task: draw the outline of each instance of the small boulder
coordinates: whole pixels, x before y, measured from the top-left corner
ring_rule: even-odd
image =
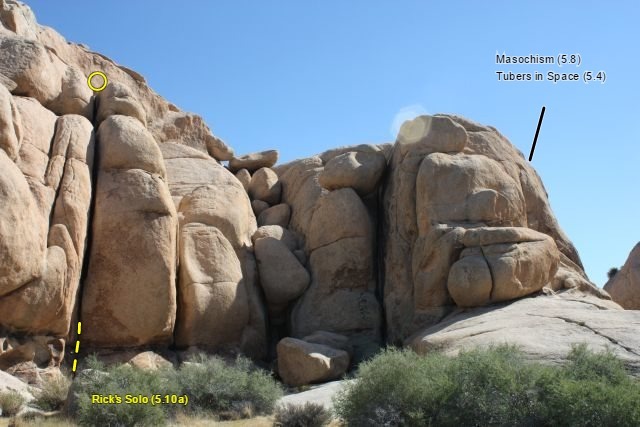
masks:
[[[317,331],[305,337],[304,336],[303,340],[309,343],[320,344],[336,349],[342,350],[347,352],[350,356],[353,356],[353,347],[350,342],[348,337],[343,335],[331,332],[325,331]]]
[[[251,238],[255,246],[256,241],[261,238],[270,237],[280,241],[285,244],[289,250],[294,251],[301,245],[301,239],[298,234],[279,225],[266,225],[258,228]]]
[[[256,217],[259,217],[259,215],[270,207],[268,203],[261,200],[256,199],[251,202],[252,209]]]
[[[249,187],[251,180],[251,175],[247,169],[241,169],[235,173],[236,178],[241,182],[244,188],[247,192],[249,191]]]
[[[329,347],[321,344],[310,343],[297,339],[288,337],[281,340],[277,346],[277,362],[279,375],[285,383],[291,386],[299,386],[312,383],[331,381],[342,376],[348,368],[350,360],[347,352]]]
[[[284,203],[279,204],[269,208],[260,213],[258,217],[258,225],[261,226],[274,225],[278,225],[284,228],[288,226],[290,220],[291,210],[288,204]]]
[[[325,166],[324,170],[319,176],[319,182],[322,187],[331,190],[349,187],[353,188],[359,195],[363,196],[369,194],[375,190],[386,166],[386,160],[383,152],[349,152],[337,156],[330,160]]]
[[[122,115],[137,118],[145,127],[147,123],[146,116],[146,112],[129,87],[117,82],[110,82],[107,86],[98,96],[98,106],[96,122],[100,123],[108,117],[112,115]]]
[[[308,272],[300,263],[293,253],[287,247],[284,243],[274,238],[266,237],[256,240],[254,249],[257,260],[261,283],[266,295],[267,302],[271,305],[279,305],[287,304],[301,296],[303,294],[310,282],[310,277]]]
[[[278,150],[269,150],[250,154],[249,154],[238,157],[234,157],[229,160],[229,169],[234,172],[243,168],[247,169],[251,172],[255,171],[263,167],[267,167],[269,168],[275,165],[278,159]]]
[[[271,169],[265,167],[260,169],[254,173],[251,179],[248,192],[252,200],[258,199],[266,202],[272,205],[278,204],[280,202],[281,194],[281,184],[276,173]]]

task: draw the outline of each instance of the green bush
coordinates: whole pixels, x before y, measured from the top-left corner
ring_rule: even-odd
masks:
[[[330,411],[326,409],[323,405],[310,402],[307,402],[303,405],[287,404],[277,407],[275,415],[274,426],[279,427],[320,427],[327,426],[330,422],[332,418]]]
[[[2,414],[2,416],[9,417],[16,415],[20,410],[24,404],[26,400],[22,395],[16,392],[12,391],[6,391],[0,393],[0,407]]]
[[[268,372],[254,367],[250,360],[239,356],[231,366],[219,357],[194,356],[189,363],[185,363],[174,374],[175,381],[179,386],[181,393],[189,396],[190,400],[189,410],[203,411],[221,415],[225,418],[246,418],[256,414],[272,414],[276,402],[282,394],[282,388],[271,376]]]
[[[46,380],[40,390],[35,393],[35,406],[46,411],[52,411],[61,409],[64,405],[67,398],[70,382],[68,378],[62,375],[56,375]]]
[[[149,396],[158,393],[172,393],[174,386],[168,379],[168,371],[162,370],[152,371],[139,369],[126,365],[122,365],[110,368],[106,368],[95,360],[89,362],[90,369],[83,371],[77,379],[73,387],[75,416],[80,425],[126,426],[141,425],[165,425],[167,416],[165,409],[161,405],[139,404],[126,404],[126,395],[136,396],[140,395]],[[118,396],[120,400],[104,400],[102,404],[94,401],[95,396],[107,397]]]
[[[600,426],[605,425],[628,426],[640,425],[640,384],[627,375],[621,362],[610,352],[595,354],[587,350],[586,346],[575,346],[568,357],[568,363],[561,368],[526,362],[521,352],[509,345],[482,350],[474,350],[461,353],[458,357],[448,358],[438,354],[421,357],[408,350],[389,349],[360,366],[356,381],[349,385],[333,399],[336,412],[350,426],[427,426],[431,425],[446,426]]]
[[[69,404],[71,416],[73,414],[81,425],[163,425],[178,412],[204,413],[226,419],[247,418],[255,414],[271,413],[277,400],[282,394],[282,389],[265,371],[255,368],[248,359],[239,358],[233,363],[228,363],[217,357],[209,357],[201,355],[177,369],[169,368],[154,370],[143,370],[126,365],[108,368],[99,363],[95,358],[88,361],[89,369],[81,372],[73,386],[73,402]],[[187,406],[164,404],[126,404],[126,395],[151,397],[155,395],[187,395],[189,399]],[[119,396],[122,402],[99,404],[92,402],[92,395],[111,396]]]

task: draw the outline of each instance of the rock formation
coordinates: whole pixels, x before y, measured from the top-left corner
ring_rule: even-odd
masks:
[[[549,340],[566,340],[621,343],[620,353],[633,365],[640,343],[626,338],[637,316],[623,311],[586,278],[577,252],[555,220],[540,178],[521,154],[496,130],[453,115],[421,116],[404,124],[394,144],[346,146],[278,166],[276,150],[238,156],[196,115],[182,111],[153,92],[139,74],[77,44],[68,43],[52,29],[38,25],[29,8],[14,0],[0,1],[0,363],[3,370],[30,375],[61,364],[79,320],[83,321],[83,350],[126,352],[128,360],[149,349],[244,353],[259,360],[277,357],[281,378],[294,385],[334,379],[387,343],[411,345],[420,351],[488,343],[501,337],[530,346],[532,357],[544,358],[565,350],[534,346],[535,334],[522,334],[533,328]],[[635,254],[607,288],[624,307],[639,308]],[[104,72],[110,80],[103,92],[92,92],[85,81],[95,69]],[[600,326],[579,324],[595,314]]]
[[[640,242],[633,249],[622,268],[605,284],[604,289],[611,295],[612,299],[626,309],[631,310],[640,310]]]

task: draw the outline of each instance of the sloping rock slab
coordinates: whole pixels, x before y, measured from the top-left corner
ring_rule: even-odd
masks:
[[[311,387],[307,390],[299,393],[288,394],[279,399],[278,405],[292,404],[297,405],[302,405],[309,403],[321,404],[327,408],[333,408],[332,400],[335,395],[342,390],[345,386],[354,380],[339,380],[337,381],[333,381]]]
[[[460,350],[506,343],[518,345],[528,359],[555,364],[563,363],[573,343],[586,343],[591,350],[600,351],[609,348],[624,362],[631,374],[640,378],[640,311],[621,310],[615,303],[568,291],[561,294],[523,299],[508,305],[493,306],[454,313],[440,323],[415,334],[405,342],[421,355],[438,350],[450,355],[456,355]]]

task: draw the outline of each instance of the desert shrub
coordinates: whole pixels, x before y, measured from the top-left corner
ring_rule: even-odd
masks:
[[[348,385],[334,399],[335,412],[350,426],[380,425],[385,426],[472,426],[481,425],[504,426],[553,426],[640,425],[640,384],[628,376],[621,362],[609,352],[594,354],[584,346],[573,347],[565,366],[555,367],[526,362],[521,352],[511,346],[500,346],[487,349],[464,352],[453,359],[435,353],[422,358],[409,350],[389,349],[362,365],[358,372],[356,381]]]
[[[610,268],[607,274],[608,278],[608,279],[612,279],[619,271],[620,270],[616,267],[611,267],[613,268]]]
[[[41,389],[35,393],[35,398],[34,405],[46,411],[60,410],[64,405],[67,397],[70,384],[70,380],[63,375],[57,375],[49,378],[45,381]]]
[[[275,414],[274,426],[279,427],[320,427],[327,426],[330,422],[332,418],[330,411],[326,409],[323,405],[310,402],[306,402],[304,405],[288,404],[282,405],[277,408]]]
[[[576,345],[568,356],[568,363],[553,377],[544,377],[539,383],[544,402],[540,409],[549,425],[592,426],[614,425],[619,426],[640,426],[640,383],[628,376],[623,364],[611,351],[596,353],[589,351],[585,345]]]
[[[220,415],[224,418],[244,418],[260,414],[269,414],[273,412],[276,402],[282,394],[282,388],[272,377],[269,373],[254,366],[250,360],[239,356],[232,365],[218,357],[198,355],[191,359],[190,363],[185,363],[174,373],[175,383],[179,386],[181,393],[189,396],[190,402],[188,409],[193,411],[208,412]]]
[[[255,367],[248,359],[239,358],[233,363],[227,363],[221,358],[200,355],[189,363],[183,364],[179,369],[167,368],[153,371],[143,370],[126,365],[107,368],[94,358],[88,360],[88,369],[81,372],[73,386],[73,400],[70,411],[78,420],[81,425],[163,425],[179,412],[204,413],[226,419],[248,418],[256,414],[271,413],[277,400],[282,394],[282,389],[268,373]],[[161,404],[157,405],[145,404],[126,404],[126,395],[151,397],[157,394],[166,395],[189,396],[188,406]],[[123,401],[119,404],[115,403],[99,404],[92,403],[92,396],[97,394],[103,396],[119,396]]]
[[[167,413],[163,405],[139,404],[126,404],[126,395],[137,396],[151,396],[155,394],[172,394],[176,387],[168,380],[167,370],[147,371],[124,365],[107,368],[94,361],[89,364],[91,368],[82,372],[73,387],[77,420],[80,425],[128,426],[139,425],[166,425]],[[105,396],[119,396],[120,402],[114,401],[102,403],[97,403],[92,400],[94,395]]]
[[[20,410],[26,401],[24,397],[20,394],[16,392],[12,391],[6,391],[4,392],[0,392],[0,407],[2,414],[2,416],[9,417],[16,415]]]

